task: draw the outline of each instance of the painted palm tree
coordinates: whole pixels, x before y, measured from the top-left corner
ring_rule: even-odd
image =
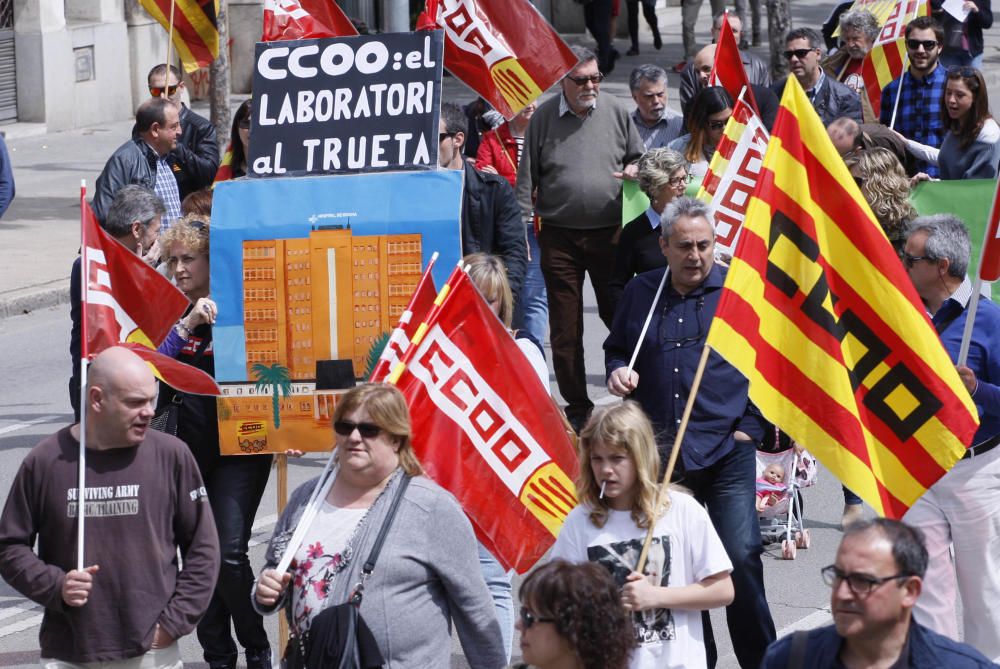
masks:
[[[261,390],[270,389],[272,393],[273,416],[275,429],[280,428],[280,415],[279,392],[286,398],[290,397],[292,391],[290,375],[288,368],[276,363],[270,366],[261,363],[257,363],[252,366],[251,371],[255,378],[256,387]]]

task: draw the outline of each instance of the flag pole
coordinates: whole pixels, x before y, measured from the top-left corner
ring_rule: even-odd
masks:
[[[903,61],[903,68],[893,107],[893,113],[890,121],[889,128],[895,130],[894,126],[896,121],[903,83],[909,60],[908,51],[905,51]],[[913,11],[911,16],[906,23],[914,19],[918,16],[920,9],[921,2],[916,2],[913,7]]]
[[[973,283],[973,292],[968,305],[958,359],[957,358],[956,366],[966,366],[968,354],[971,343],[971,337],[982,286],[982,270],[987,248],[992,234],[996,234],[992,223],[985,227],[983,244],[980,248],[980,254],[977,265],[976,277]],[[989,217],[986,221],[992,222],[997,214],[998,198],[995,194],[992,202]]]
[[[77,501],[77,570],[83,571],[85,539],[84,525],[85,511],[85,483],[87,416],[87,392],[88,360],[86,355],[88,348],[87,308],[88,280],[88,242],[84,220],[84,207],[86,207],[86,181],[81,179],[80,190],[81,222],[81,279],[80,284],[81,296],[80,390],[79,402],[80,410]]]
[[[667,268],[660,282],[651,304],[636,344],[627,367],[627,373],[631,374],[646,334],[654,312],[657,307],[660,296],[669,274],[669,268]]]
[[[654,517],[650,521],[645,540],[635,570],[637,572],[642,573],[647,557],[664,499],[668,497],[668,488],[679,454],[681,444],[687,428],[693,407],[710,352],[710,347],[706,344],[703,349],[687,400],[678,431],[676,435],[653,510]]]
[[[287,469],[288,456],[284,453],[278,453],[276,456],[277,492],[276,490],[277,504],[277,513],[280,518],[287,505],[288,492]],[[279,657],[283,657],[286,649],[288,636],[288,626],[286,618],[283,615],[279,617]]]
[[[164,74],[164,88],[161,97],[168,98],[169,81],[171,69],[170,69],[172,54],[172,40],[174,32],[174,20],[176,0],[171,0],[169,20],[168,39],[168,44],[166,62],[166,71]]]

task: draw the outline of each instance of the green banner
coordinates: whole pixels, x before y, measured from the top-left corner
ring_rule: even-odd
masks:
[[[640,189],[637,182],[627,179],[623,181],[622,199],[623,203],[622,208],[622,225],[625,225],[633,220],[649,208],[649,199]],[[696,197],[701,184],[700,180],[694,180],[687,188],[685,195],[689,197]]]
[[[920,215],[928,215],[940,213],[951,213],[961,218],[968,228],[972,249],[969,267],[970,276],[974,275],[978,267],[978,261],[991,205],[997,181],[988,179],[978,180],[957,180],[925,181],[918,184],[911,193],[911,201]]]

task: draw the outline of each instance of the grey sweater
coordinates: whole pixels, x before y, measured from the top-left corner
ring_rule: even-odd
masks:
[[[429,479],[415,476],[407,488],[365,591],[360,613],[373,633],[389,669],[424,669],[450,666],[452,621],[455,625],[466,657],[472,669],[498,669],[507,663],[494,606],[479,567],[476,541],[470,524],[454,497]],[[336,577],[327,600],[328,607],[347,601],[381,526],[381,520],[400,479],[397,475],[373,506],[363,530],[359,530],[359,544],[347,569]],[[267,552],[265,569],[276,566],[318,479],[314,479],[296,489],[276,526]],[[264,609],[252,598],[256,610],[267,615],[276,609]]]
[[[621,181],[612,175],[639,158],[644,150],[643,143],[625,108],[610,94],[600,95],[596,107],[588,117],[582,119],[571,113],[559,116],[561,93],[542,104],[533,116],[526,132],[524,148],[518,168],[517,187],[518,201],[525,216],[532,211],[532,193],[538,188],[533,210],[541,217],[542,224],[565,228],[594,229],[621,225]]]
[[[970,179],[991,179],[997,176],[1000,159],[1000,127],[993,118],[987,119],[976,140],[971,145],[962,148],[958,136],[951,132],[946,132],[940,149],[918,143],[912,140],[907,140],[907,149],[917,158],[940,166],[940,179],[947,180]]]

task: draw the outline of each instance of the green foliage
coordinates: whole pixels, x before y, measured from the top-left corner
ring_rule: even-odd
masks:
[[[291,394],[292,389],[289,369],[277,363],[270,366],[261,363],[257,363],[252,366],[251,371],[255,378],[256,387],[261,390],[270,389],[272,393],[273,420],[276,429],[280,429],[280,413],[279,392],[287,399]]]
[[[384,332],[375,339],[372,344],[366,357],[365,370],[363,376],[364,380],[370,378],[389,340],[390,332]]]

